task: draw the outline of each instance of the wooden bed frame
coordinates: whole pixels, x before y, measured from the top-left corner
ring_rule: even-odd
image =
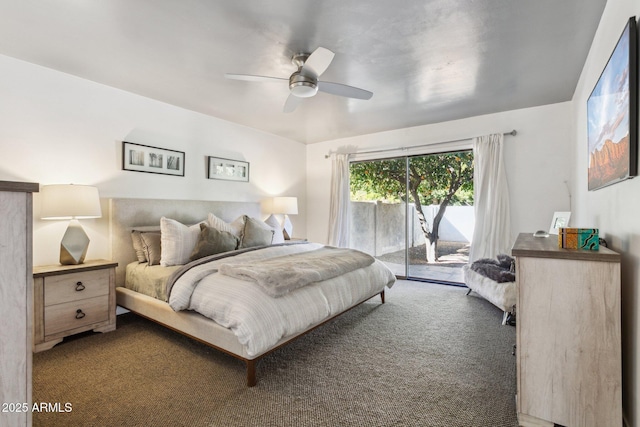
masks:
[[[173,311],[167,303],[123,287],[126,265],[137,259],[131,243],[131,229],[159,225],[161,216],[165,216],[179,221],[185,224],[193,224],[207,218],[209,211],[229,223],[242,214],[260,218],[260,207],[258,203],[244,202],[187,201],[147,199],[109,199],[112,260],[119,262],[116,271],[116,298],[117,304],[137,314],[194,339],[245,362],[247,371],[247,384],[250,388],[256,384],[256,364],[261,358],[375,296],[379,294],[384,304],[384,291],[367,296],[336,315],[310,327],[302,332],[285,337],[273,346],[260,354],[249,356],[244,345],[240,344],[232,331],[193,311]]]

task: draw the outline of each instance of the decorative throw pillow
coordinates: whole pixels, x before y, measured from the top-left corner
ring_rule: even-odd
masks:
[[[244,227],[244,220],[245,216],[241,216],[239,217],[231,223],[228,223],[218,217],[212,213],[208,213],[207,224],[211,227],[215,228],[220,231],[225,231],[235,235],[235,236],[240,237],[243,231]]]
[[[245,216],[245,224],[240,243],[240,248],[245,248],[268,245],[272,244],[274,233],[272,229],[267,226],[264,222]]]
[[[149,266],[155,265],[159,265],[161,261],[161,232],[145,232],[140,234],[141,241],[144,254]]]
[[[156,226],[142,226],[144,227],[137,228],[131,231],[132,243],[139,263],[143,263],[148,261],[141,237],[141,234],[149,232],[160,234],[160,228]]]
[[[283,233],[282,226],[274,215],[270,215],[264,222],[268,226],[274,231],[274,234],[272,244],[277,244],[286,242]]]
[[[162,251],[160,264],[163,266],[180,265],[185,264],[189,262],[189,258],[197,241],[200,230],[199,223],[191,226],[187,226],[175,220],[163,217],[161,219],[161,243]]]
[[[147,261],[146,255],[143,246],[141,238],[141,232],[134,230],[131,233],[132,243],[139,263],[143,263]]]
[[[191,261],[207,256],[234,250],[238,247],[239,241],[238,237],[231,233],[224,231],[220,231],[214,227],[210,227],[203,223],[200,223],[200,231],[197,242],[190,256]]]

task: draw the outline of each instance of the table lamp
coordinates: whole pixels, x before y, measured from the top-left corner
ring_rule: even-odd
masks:
[[[77,219],[98,218],[102,217],[98,189],[92,186],[69,184],[44,185],[40,190],[41,204],[41,218],[45,220],[70,220],[60,245],[60,264],[67,265],[83,264],[90,240]]]
[[[286,240],[290,240],[292,235],[292,224],[288,216],[289,215],[294,215],[298,214],[297,197],[273,197],[273,203],[272,214],[284,214],[283,225],[282,223],[284,237]]]

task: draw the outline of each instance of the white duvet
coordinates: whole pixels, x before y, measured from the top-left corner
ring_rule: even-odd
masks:
[[[249,356],[259,355],[274,346],[280,339],[305,330],[384,290],[385,286],[391,287],[395,281],[395,275],[379,260],[368,266],[329,280],[313,283],[276,298],[268,296],[256,283],[226,276],[218,272],[219,266],[226,263],[252,262],[322,248],[320,244],[310,243],[296,245],[274,246],[240,254],[233,257],[220,259],[191,268],[174,283],[169,298],[169,303],[173,310],[193,310],[232,330],[241,344],[245,345]]]

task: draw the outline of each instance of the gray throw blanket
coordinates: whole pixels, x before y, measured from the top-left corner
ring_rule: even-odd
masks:
[[[333,278],[341,275],[372,264],[375,259],[369,255],[355,250],[325,246],[319,249],[307,252],[283,256],[262,261],[243,264],[223,264],[219,266],[219,273],[232,277],[256,282],[269,295],[273,297],[279,297],[293,290],[309,284]]]
[[[511,282],[515,281],[515,265],[513,257],[503,254],[497,254],[497,260],[489,258],[483,258],[476,261],[471,264],[470,269],[499,283]]]

